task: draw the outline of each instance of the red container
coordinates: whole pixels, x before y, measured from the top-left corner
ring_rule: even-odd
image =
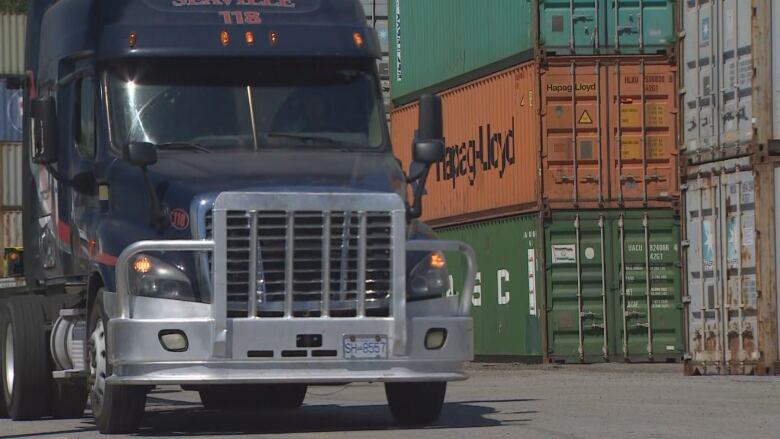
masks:
[[[537,70],[535,63],[526,63],[442,93],[445,137],[447,147],[445,160],[432,167],[423,204],[423,218],[441,225],[538,209],[538,170],[539,166]],[[394,110],[391,116],[392,139],[396,156],[402,160],[405,170],[409,170],[412,140],[418,125],[418,105],[414,103]]]
[[[553,209],[671,207],[679,197],[676,137],[676,69],[659,58],[586,58],[557,59],[541,70],[543,171],[542,191],[544,204]]]
[[[424,205],[423,219],[442,225],[538,210],[542,208],[558,209],[635,208],[675,207],[679,200],[676,107],[676,67],[659,57],[579,57],[575,58],[556,58],[541,65],[534,62],[523,64],[442,93],[445,137],[447,148],[446,159],[431,168]],[[394,109],[391,116],[394,151],[408,171],[411,158],[411,144],[418,121],[417,103]]]

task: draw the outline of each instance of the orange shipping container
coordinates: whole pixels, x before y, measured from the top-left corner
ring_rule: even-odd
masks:
[[[538,209],[539,132],[536,63],[527,63],[442,93],[445,137],[447,147],[445,160],[433,166],[428,179],[427,192],[423,204],[423,218],[439,224],[452,223]],[[418,104],[411,104],[394,110],[391,116],[392,138],[395,155],[402,160],[404,168],[408,171],[411,159],[411,145],[418,122]]]
[[[542,92],[542,130],[543,136],[542,191],[545,205],[553,209],[596,208],[671,207],[679,197],[676,143],[676,68],[659,58],[623,58],[576,58],[557,60],[540,69]]]

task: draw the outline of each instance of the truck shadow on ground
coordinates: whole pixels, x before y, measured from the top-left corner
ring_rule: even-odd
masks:
[[[296,411],[243,412],[206,410],[199,403],[172,401],[155,398],[150,400],[138,436],[194,436],[243,434],[322,433],[345,431],[414,430],[394,425],[387,405],[345,406],[327,404],[306,406]],[[502,412],[490,406],[480,404],[493,404],[511,401],[476,401],[447,403],[438,422],[426,429],[478,428],[504,426],[524,425],[532,421],[528,416],[538,412],[532,410]],[[532,399],[517,399],[510,402],[532,402]],[[166,408],[154,409],[156,404],[165,404]]]

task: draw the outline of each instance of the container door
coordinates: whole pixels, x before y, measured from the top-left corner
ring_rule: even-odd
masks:
[[[569,63],[552,65],[543,75],[542,88],[544,96],[543,115],[543,200],[553,208],[600,207],[605,201],[605,192],[609,179],[602,164],[607,162],[606,147],[603,137],[602,98],[604,87],[601,65],[597,62],[578,64],[575,60]]]
[[[537,237],[538,222],[536,214],[443,229],[438,231],[440,238],[466,241],[475,249],[479,270],[476,279],[475,293],[472,303],[475,337],[475,354],[480,355],[505,355],[537,358],[541,356],[541,349],[538,308],[537,303],[538,262]],[[448,254],[448,265],[451,276],[451,283],[456,289],[463,285],[463,276],[465,272],[465,263],[460,256]]]
[[[611,66],[610,85],[610,114],[616,115],[610,118],[615,161],[615,170],[613,174],[611,199],[617,200],[621,207],[642,207],[662,205],[678,197],[677,182],[676,113],[674,68],[668,65],[640,63],[619,62]]]
[[[723,208],[723,233],[724,239],[720,242],[723,254],[724,291],[725,296],[722,314],[724,322],[723,344],[726,349],[726,362],[731,373],[745,373],[742,369],[745,362],[754,362],[759,360],[760,354],[758,348],[758,331],[756,275],[755,216],[755,202],[754,183],[752,171],[723,173],[720,178]]]
[[[615,316],[617,339],[624,359],[631,361],[659,361],[680,360],[683,350],[680,259],[679,244],[680,240],[678,220],[674,219],[672,212],[635,212],[627,211],[618,216],[615,221],[617,234],[615,245],[618,290],[620,300],[616,301]]]
[[[604,36],[606,29],[598,25],[604,13],[603,8],[604,0],[540,0],[540,45],[548,52],[558,54],[592,54],[597,52],[597,48],[604,44],[605,40]]]
[[[546,297],[547,323],[547,356],[554,361],[575,362],[596,362],[609,360],[609,346],[606,310],[610,308],[606,269],[611,265],[606,255],[608,244],[607,222],[605,215],[556,215],[545,227],[546,249]]]
[[[720,153],[720,157],[745,154],[752,140],[753,129],[752,122],[752,82],[753,72],[751,43],[752,45],[751,8],[738,0],[726,0],[721,3],[719,17],[720,25],[717,33],[720,41],[720,49],[718,56],[720,70],[719,85],[720,94],[721,142],[720,149],[729,149]]]
[[[699,2],[690,0],[685,2],[684,19],[685,40],[683,57],[684,73],[684,105],[683,140],[687,158],[695,162],[701,162],[714,154],[714,149],[719,144],[718,133],[719,117],[716,117],[717,101],[717,75],[718,69],[714,68],[716,57],[716,44],[712,36],[719,31],[713,28],[716,17],[713,10],[715,2]]]
[[[669,0],[616,0],[608,2],[604,1],[610,5],[609,10],[605,10],[608,31],[609,45],[621,53],[634,53],[654,54],[669,48],[675,41],[674,16],[674,2]]]
[[[725,353],[722,335],[722,317],[720,313],[722,307],[723,287],[721,283],[720,243],[723,238],[722,234],[720,200],[722,200],[720,179],[719,175],[708,175],[689,181],[685,199],[685,207],[687,226],[687,272],[688,292],[690,301],[688,307],[688,347],[691,360],[697,363],[720,368],[725,358]]]

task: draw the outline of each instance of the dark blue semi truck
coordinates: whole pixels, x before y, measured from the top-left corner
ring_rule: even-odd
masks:
[[[88,399],[101,433],[130,432],[138,428],[148,391],[158,385],[177,385],[199,392],[204,406],[215,409],[295,409],[302,404],[309,384],[383,382],[392,414],[400,424],[426,424],[438,418],[448,381],[466,379],[461,363],[472,358],[472,322],[468,312],[474,282],[469,282],[453,297],[443,251],[463,252],[474,277],[474,253],[463,243],[439,241],[419,219],[428,167],[443,155],[441,103],[435,96],[422,98],[419,130],[412,147],[419,171],[407,176],[392,154],[376,69],[379,46],[357,0],[30,0],[26,49],[24,162],[24,230],[26,291],[0,301],[0,412],[16,420],[82,416]],[[406,202],[410,182],[413,202]]]

